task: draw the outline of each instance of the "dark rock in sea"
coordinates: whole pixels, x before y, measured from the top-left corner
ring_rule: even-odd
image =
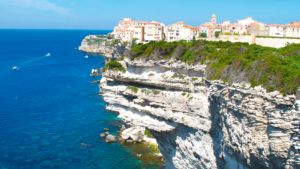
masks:
[[[104,131],[109,131],[109,128],[104,128]]]

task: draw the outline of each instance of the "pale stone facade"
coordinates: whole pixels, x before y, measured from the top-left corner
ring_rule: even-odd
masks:
[[[153,22],[140,21],[136,21],[129,18],[124,18],[124,19],[120,21],[118,25],[114,28],[114,30],[112,34],[114,38],[119,39],[126,42],[130,42],[135,39],[138,43],[142,42],[146,42],[163,40],[164,38],[164,25],[158,22],[152,21]]]
[[[278,37],[295,38],[300,38],[300,22],[292,22],[288,24],[269,24],[265,26],[265,31],[267,32],[264,36]]]
[[[289,24],[288,23],[288,27],[287,25],[285,32],[286,31],[285,33],[286,37],[300,37],[300,22],[293,22]]]
[[[166,41],[174,41],[185,40],[189,41],[195,39],[196,39],[199,34],[199,28],[190,26],[186,24],[183,22],[180,22],[170,25],[166,28],[166,33],[165,31],[166,37]]]

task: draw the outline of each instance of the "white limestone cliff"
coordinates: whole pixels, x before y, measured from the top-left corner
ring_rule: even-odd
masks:
[[[127,50],[126,44],[124,44],[114,39],[110,39],[107,37],[103,36],[89,35],[90,36],[86,36],[82,41],[80,47],[79,45],[79,50],[90,53],[98,54],[102,54],[106,56],[108,58],[114,58],[119,57],[121,56],[123,52]]]
[[[120,117],[128,124],[134,127],[148,128],[156,139],[165,161],[166,168],[191,169],[198,168],[217,169],[244,169],[257,168],[262,169],[266,168],[277,169],[300,169],[300,90],[296,95],[283,96],[277,91],[269,93],[260,86],[253,88],[248,84],[238,84],[228,85],[220,81],[210,81],[205,78],[205,65],[190,66],[174,60],[166,61],[131,61],[125,58],[122,64],[126,68],[126,72],[119,72],[108,70],[104,72],[100,85],[101,93],[107,104],[107,110],[118,112]],[[93,37],[86,37],[82,44],[80,49],[84,51],[104,54],[108,58],[119,57],[127,48],[102,42],[95,46],[91,45],[88,39]]]
[[[166,168],[224,168],[228,169],[247,168],[300,168],[300,139],[299,135],[300,121],[299,100],[297,101],[295,96],[283,96],[277,92],[268,93],[261,87],[252,88],[245,84],[226,85],[219,81],[209,81],[205,79],[205,65],[189,66],[182,63],[171,61],[167,62],[141,61],[131,61],[127,60],[123,62],[127,69],[125,73],[107,70],[103,75],[100,86],[104,99],[108,104],[106,108],[119,113],[119,117],[132,126],[138,126],[148,128],[156,138],[166,163]]]

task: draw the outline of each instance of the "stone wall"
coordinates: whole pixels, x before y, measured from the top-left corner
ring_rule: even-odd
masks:
[[[256,38],[255,43],[262,46],[272,47],[279,48],[283,47],[289,44],[295,43],[298,44],[300,43],[300,39],[296,39],[280,38]]]
[[[236,35],[222,35],[218,38],[205,38],[205,40],[212,41],[223,41],[238,42],[242,42],[251,44],[255,44],[268,47],[279,48],[284,47],[289,44],[296,43],[296,44],[300,44],[300,39],[281,38],[267,38],[257,37],[250,35],[240,35],[242,36]]]

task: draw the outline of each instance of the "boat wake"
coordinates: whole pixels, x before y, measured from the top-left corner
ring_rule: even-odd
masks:
[[[30,64],[34,63],[49,57],[52,56],[51,53],[46,53],[45,55],[40,57],[28,60],[24,62],[19,63],[15,65],[11,68],[13,71],[17,71],[20,70],[21,67],[30,66]]]

